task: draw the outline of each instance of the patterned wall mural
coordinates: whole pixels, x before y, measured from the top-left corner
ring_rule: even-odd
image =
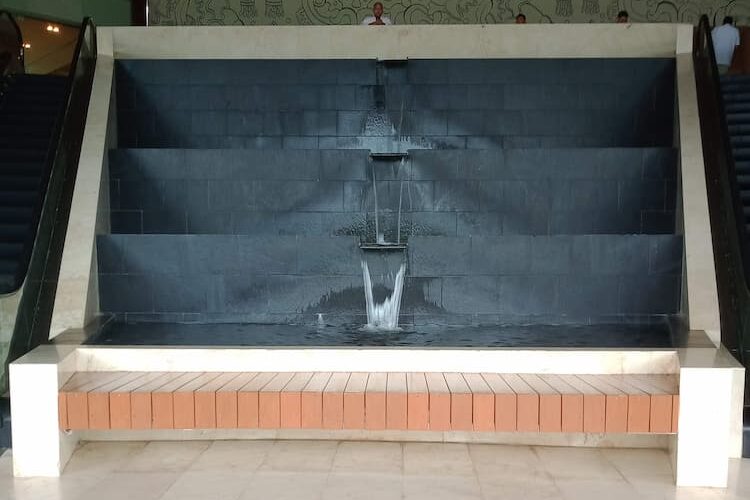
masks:
[[[568,23],[611,22],[619,10],[627,9],[633,22],[683,22],[696,23],[702,13],[707,13],[718,20],[732,14],[740,24],[750,24],[750,0],[384,0],[386,12],[397,24],[445,24],[466,23],[471,24],[512,22],[518,12],[525,13],[530,23]],[[288,25],[355,24],[371,11],[372,0],[149,0],[149,20],[152,25]]]

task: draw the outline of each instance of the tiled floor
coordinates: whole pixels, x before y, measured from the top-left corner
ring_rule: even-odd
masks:
[[[610,450],[483,445],[408,443],[279,441],[205,442],[89,443],[78,449],[61,479],[13,479],[10,452],[0,457],[0,499],[56,500],[61,499],[90,500],[194,500],[419,499],[431,500],[518,499],[624,500],[689,499],[703,500],[750,499],[750,460],[733,460],[731,466],[731,486],[727,489],[674,488],[668,454],[654,450]]]

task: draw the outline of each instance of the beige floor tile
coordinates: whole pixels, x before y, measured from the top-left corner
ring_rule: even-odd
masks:
[[[116,472],[103,477],[100,482],[82,494],[78,500],[159,500],[180,475],[175,472]]]
[[[265,472],[259,471],[251,477],[248,486],[239,499],[244,500],[320,500],[324,489],[326,485],[327,473],[281,472]]]
[[[536,482],[514,482],[500,481],[488,483],[480,480],[480,484],[483,500],[557,500],[561,498],[561,491],[551,482],[544,481]]]
[[[223,472],[233,470],[247,473],[256,470],[265,460],[269,450],[274,446],[274,441],[214,441],[190,466],[188,471],[216,471]]]
[[[602,449],[601,453],[615,468],[627,478],[631,477],[656,476],[671,476],[673,473],[668,453],[664,450],[644,449]]]
[[[124,472],[183,472],[211,445],[210,441],[163,441],[159,442],[151,442],[124,462],[118,470]]]
[[[402,475],[356,474],[344,474],[333,473],[328,476],[321,500],[400,500],[403,495]]]
[[[475,478],[475,473],[467,445],[450,443],[403,443],[404,461],[404,475],[451,476],[468,477]]]
[[[403,470],[403,452],[401,443],[375,442],[341,442],[334,458],[332,472],[337,473],[393,474],[400,475]]]
[[[549,473],[553,480],[562,479],[584,479],[597,478],[601,480],[622,480],[623,476],[604,456],[600,449],[560,447],[539,447],[534,449],[541,461],[541,467]]]
[[[330,472],[338,444],[334,441],[277,441],[267,454],[265,459],[258,469],[260,471],[299,472]]]
[[[591,478],[585,479],[570,479],[564,478],[555,480],[555,484],[561,493],[560,498],[566,500],[633,500],[637,499],[641,500],[652,500],[654,497],[642,495],[629,483],[623,479],[619,480],[607,479],[595,479]]]
[[[473,477],[451,477],[429,476],[405,476],[403,485],[404,499],[409,500],[481,500],[482,496],[479,482]]]
[[[237,500],[250,484],[250,476],[230,468],[227,472],[211,471],[188,471],[179,476],[176,480],[159,500]]]
[[[64,470],[64,475],[77,474],[101,474],[115,471],[146,448],[147,442],[88,442],[80,445],[69,461]]]

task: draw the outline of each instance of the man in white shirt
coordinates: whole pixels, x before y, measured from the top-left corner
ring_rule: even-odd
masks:
[[[368,16],[364,18],[361,24],[364,25],[376,26],[379,25],[391,25],[393,24],[390,18],[386,16],[383,16],[384,8],[383,4],[379,0],[373,4],[373,16]]]
[[[733,19],[730,15],[723,19],[723,25],[715,27],[712,31],[712,37],[716,61],[719,70],[719,74],[723,75],[727,73],[731,64],[735,48],[740,45],[740,34],[738,29],[733,26]]]

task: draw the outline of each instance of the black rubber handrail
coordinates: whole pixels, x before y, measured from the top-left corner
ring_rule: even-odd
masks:
[[[747,364],[750,345],[746,345],[746,339],[750,339],[750,291],[747,271],[750,267],[748,248],[748,233],[744,223],[744,214],[722,94],[721,83],[715,56],[709,18],[703,15],[695,30],[693,57],[698,102],[709,209],[721,322],[721,341],[743,364]]]
[[[0,10],[0,17],[6,17],[10,22],[14,29],[16,33],[17,44],[15,52],[17,58],[22,72],[24,71],[24,53],[23,36],[21,30],[14,17],[13,14],[6,10]],[[4,75],[5,67],[0,67],[0,75]]]
[[[711,32],[711,26],[707,15],[702,15],[699,21],[698,28],[698,40],[705,39],[707,56],[709,60],[709,70],[711,77],[714,97],[718,112],[720,146],[723,152],[724,166],[728,175],[735,214],[735,220],[742,257],[742,263],[745,286],[750,288],[750,276],[748,272],[750,268],[750,252],[748,248],[748,232],[744,223],[744,213],[741,198],[741,191],[737,182],[736,168],[730,138],[729,130],[726,117],[721,85]]]
[[[43,178],[47,180],[43,187],[32,215],[31,227],[38,230],[30,231],[24,244],[23,251],[14,279],[11,290],[4,290],[5,293],[12,293],[16,291],[22,286],[26,276],[38,231],[41,214],[45,203],[48,186],[58,149],[62,146],[62,132],[66,122],[71,113],[72,91],[78,69],[82,46],[89,27],[92,34],[91,40],[93,53],[97,54],[96,39],[96,27],[91,18],[87,16],[82,22],[71,65],[67,78],[65,92],[65,104],[58,116],[50,142],[45,157],[45,166],[43,172]]]

